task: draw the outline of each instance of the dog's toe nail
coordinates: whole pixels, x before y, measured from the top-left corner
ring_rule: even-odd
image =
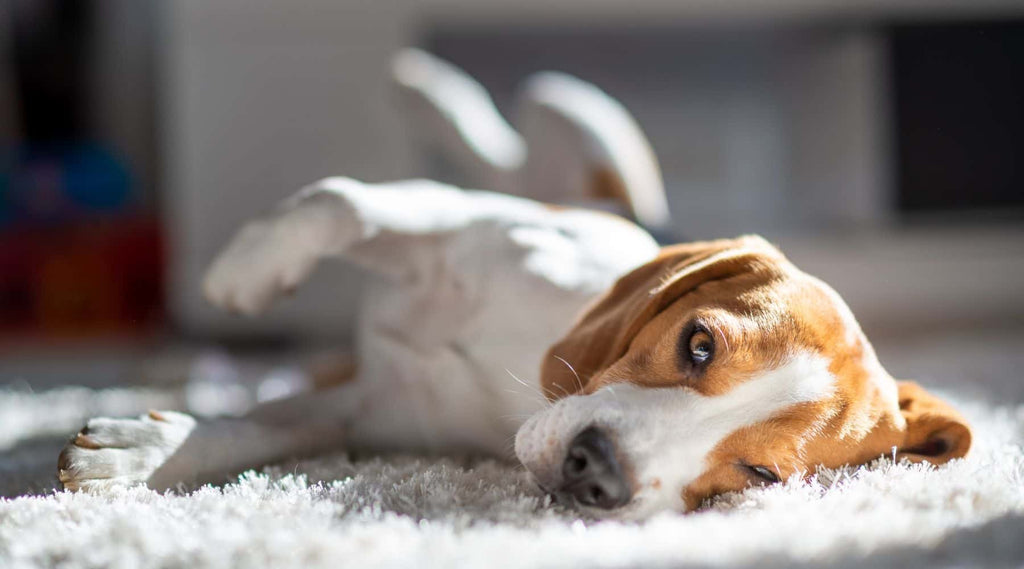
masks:
[[[58,459],[58,475],[63,483],[65,478],[70,478],[71,462],[69,454],[69,448],[67,447],[60,452]]]
[[[163,414],[158,411],[154,410],[148,410],[148,416],[152,419],[156,421],[167,422],[167,418]]]
[[[91,437],[87,435],[79,433],[74,440],[74,444],[79,447],[90,449],[97,449],[101,446]]]

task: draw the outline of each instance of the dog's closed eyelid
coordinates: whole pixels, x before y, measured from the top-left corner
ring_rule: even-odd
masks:
[[[742,463],[737,466],[746,471],[746,472],[751,478],[760,483],[765,484],[774,484],[781,481],[781,477],[773,470],[767,467]]]

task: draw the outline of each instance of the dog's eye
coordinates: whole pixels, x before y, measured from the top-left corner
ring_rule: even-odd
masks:
[[[753,474],[766,482],[771,484],[779,482],[780,480],[779,476],[773,471],[763,466],[754,466],[746,465],[746,468]]]
[[[688,341],[689,358],[696,364],[703,364],[710,360],[713,354],[714,348],[714,344],[712,336],[703,328],[697,326],[692,333]]]
[[[716,348],[714,337],[707,327],[698,321],[692,321],[683,328],[677,341],[677,354],[679,369],[690,379],[700,377],[715,356]]]

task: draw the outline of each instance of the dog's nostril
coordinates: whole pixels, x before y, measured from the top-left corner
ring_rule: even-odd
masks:
[[[572,474],[579,474],[584,472],[587,467],[587,457],[581,454],[578,449],[570,449],[570,452],[565,464],[565,469]]]
[[[595,427],[589,427],[576,436],[570,444],[563,465],[563,484],[559,491],[571,495],[579,504],[605,509],[620,507],[629,501],[631,492],[615,453],[614,446],[604,433]]]

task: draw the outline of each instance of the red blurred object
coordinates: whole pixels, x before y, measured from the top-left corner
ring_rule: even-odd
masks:
[[[0,339],[60,339],[132,334],[154,331],[164,320],[164,293],[163,289],[164,247],[159,224],[155,218],[133,218],[74,223],[57,227],[10,228],[0,232]]]

